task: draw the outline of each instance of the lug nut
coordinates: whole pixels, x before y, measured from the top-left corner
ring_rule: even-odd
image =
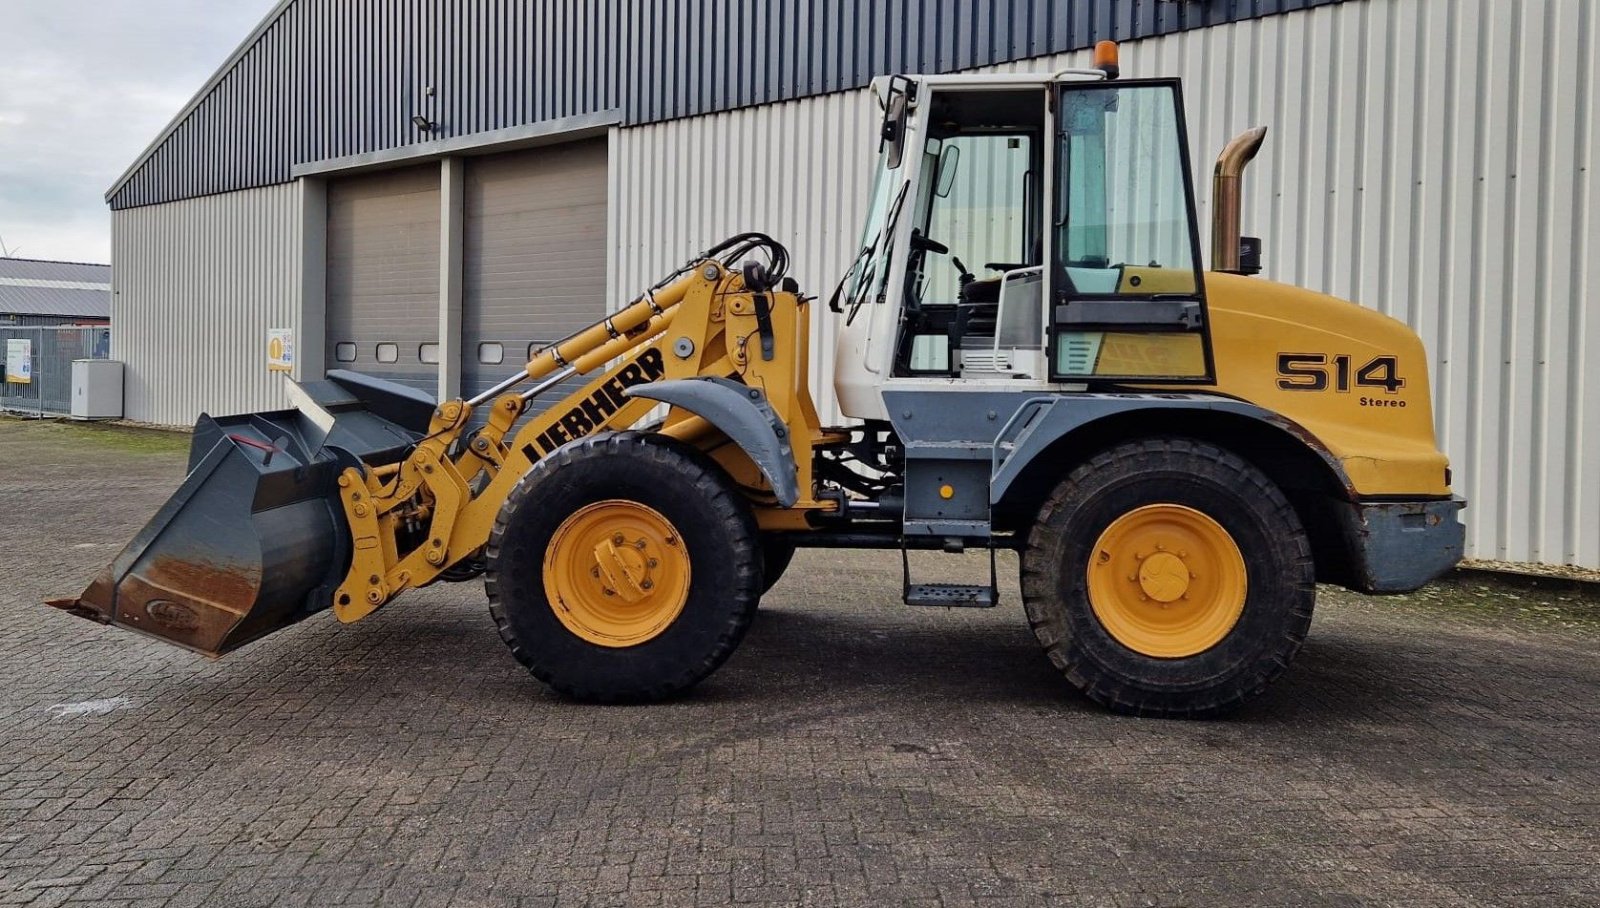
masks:
[[[625,539],[623,535],[617,532],[612,538],[613,545],[625,545]]]
[[[647,579],[641,582],[641,589],[645,590],[649,590],[653,589],[654,583]]]

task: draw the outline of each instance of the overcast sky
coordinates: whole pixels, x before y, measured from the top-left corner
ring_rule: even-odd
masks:
[[[0,240],[24,257],[109,262],[109,215],[103,194],[274,5],[276,0],[0,0]]]

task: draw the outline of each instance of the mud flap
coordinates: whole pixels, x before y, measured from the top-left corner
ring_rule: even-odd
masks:
[[[358,389],[333,380],[300,386],[298,398],[317,413],[294,410],[220,418],[202,416],[196,426],[189,473],[180,488],[79,598],[48,603],[90,620],[135,630],[210,656],[220,656],[328,607],[349,563],[349,534],[336,490],[337,476],[347,466],[395,462],[418,439],[419,431],[377,415],[368,402],[375,389],[367,378]]]

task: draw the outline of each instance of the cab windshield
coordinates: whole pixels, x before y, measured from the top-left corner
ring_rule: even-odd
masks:
[[[887,149],[881,156],[856,258],[846,278],[846,298],[849,308],[848,318],[852,320],[860,306],[873,300],[882,292],[889,269],[889,256],[894,228],[906,189],[897,164]]]

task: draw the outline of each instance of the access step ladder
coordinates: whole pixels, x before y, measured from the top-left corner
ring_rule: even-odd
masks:
[[[907,605],[953,608],[993,608],[999,604],[995,550],[992,544],[985,547],[989,557],[989,584],[912,583],[908,549],[902,544],[901,550],[903,573],[903,600]]]

